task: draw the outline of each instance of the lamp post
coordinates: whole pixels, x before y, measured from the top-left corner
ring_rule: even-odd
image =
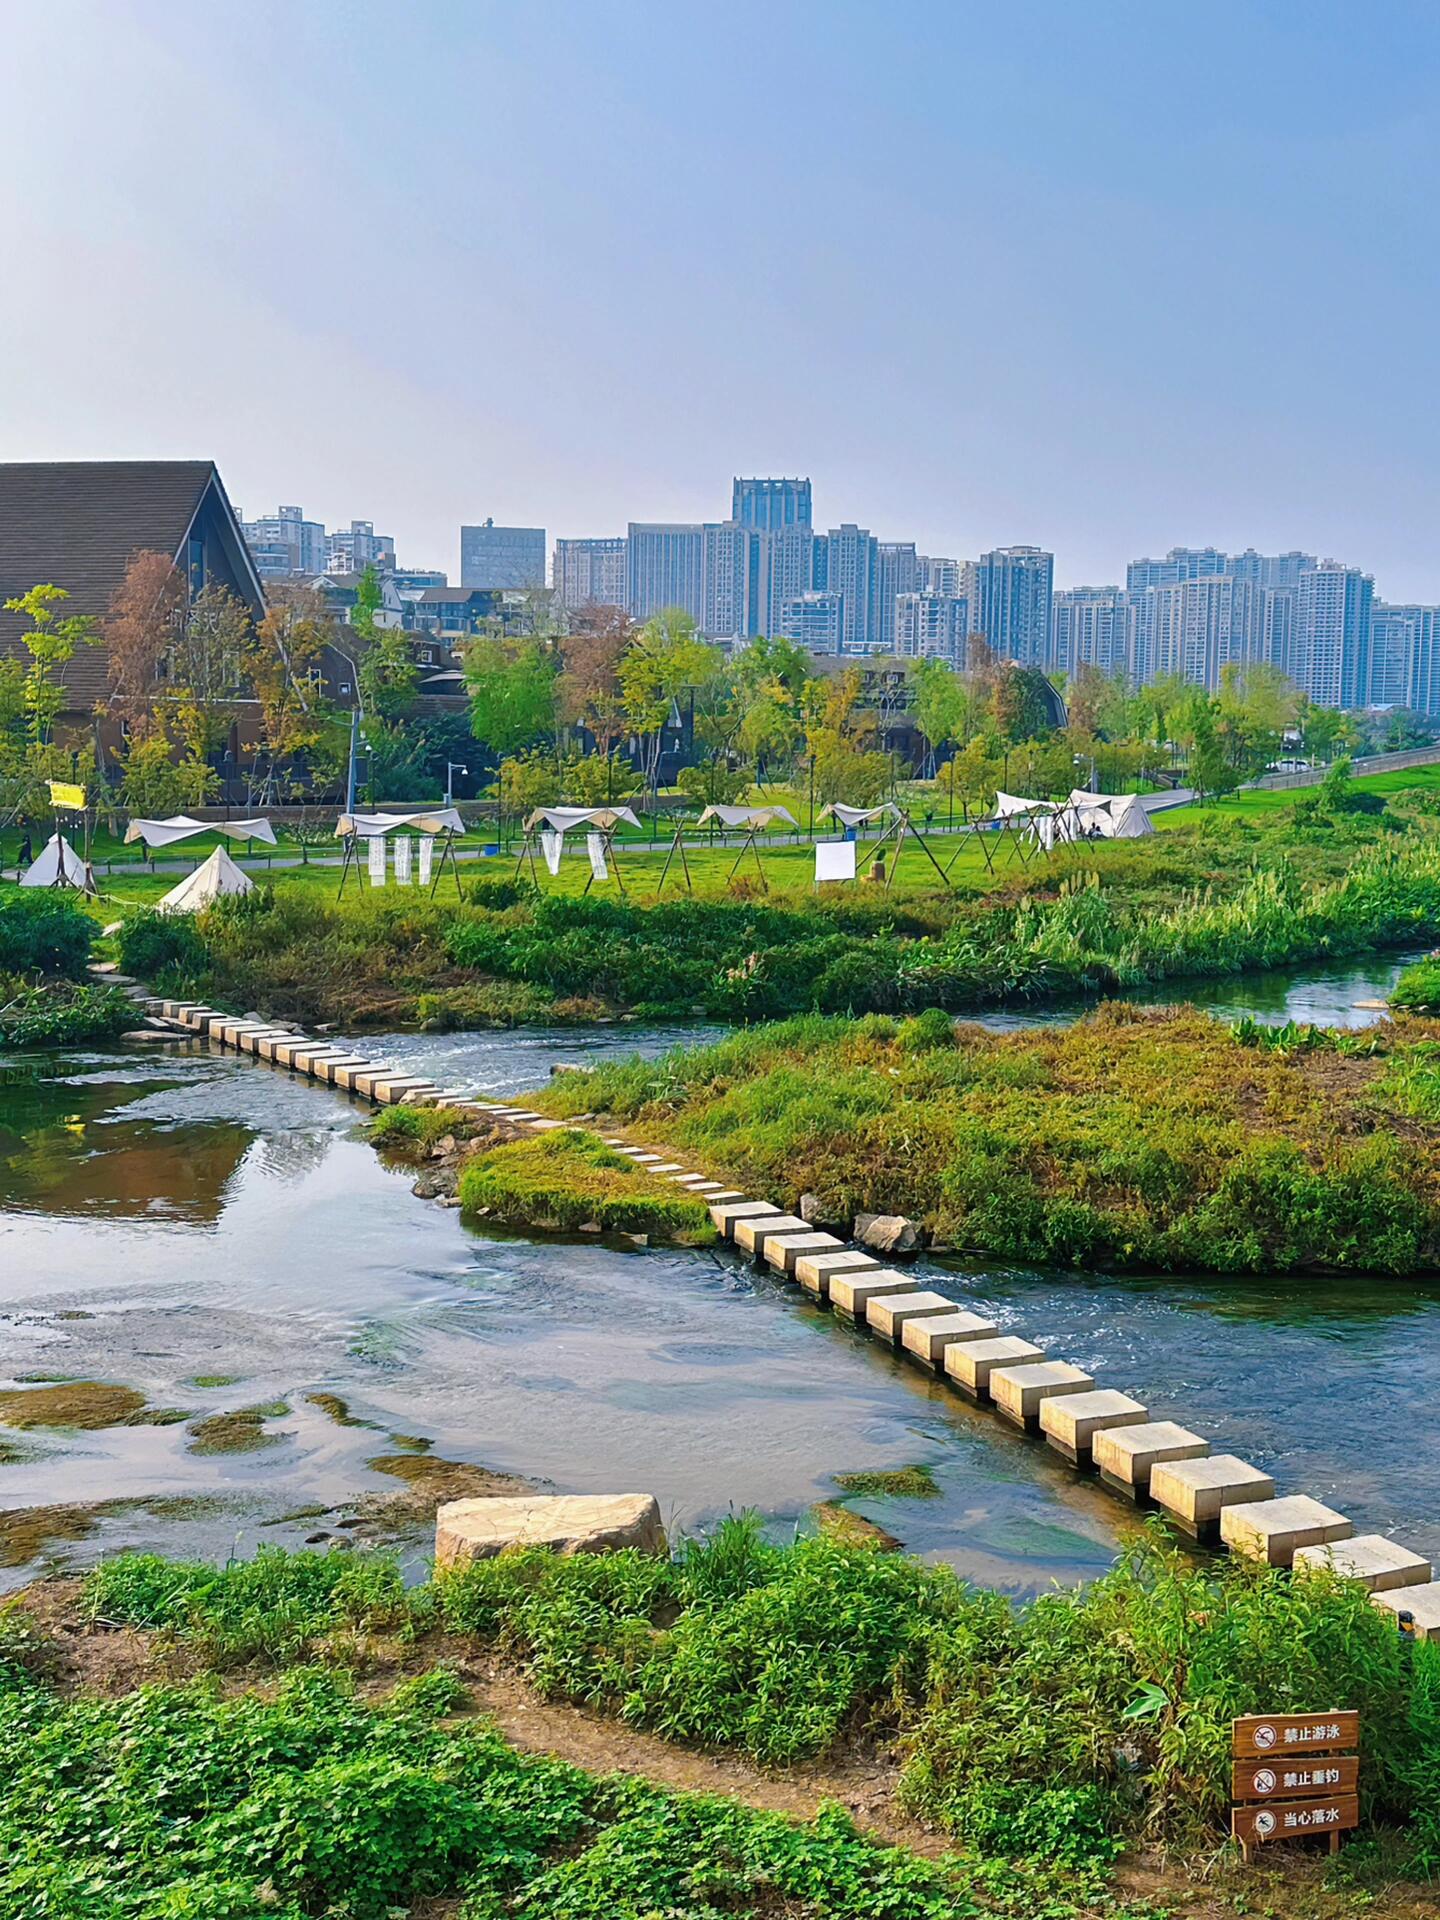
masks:
[[[452,802],[452,776],[454,771],[459,771],[463,774],[468,774],[468,768],[465,764],[451,762],[447,760],[446,767],[445,802],[448,807]]]
[[[338,647],[331,641],[331,650],[350,667],[352,678],[353,703],[351,713],[350,735],[347,774],[346,813],[353,814],[356,798],[357,755],[359,743],[359,728],[363,721],[363,707],[361,699],[359,673],[355,659]]]

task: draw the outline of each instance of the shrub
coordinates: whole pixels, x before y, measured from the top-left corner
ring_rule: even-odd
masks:
[[[15,1048],[79,1045],[113,1038],[135,1024],[136,1009],[119,989],[97,986],[72,986],[61,981],[36,986],[0,976],[0,1046]]]
[[[82,978],[88,963],[97,929],[93,920],[58,889],[7,889],[0,897],[0,973]]]
[[[120,958],[125,970],[148,982],[167,977],[181,979],[193,977],[203,970],[209,957],[191,915],[144,912],[130,916],[122,925],[118,939]]]

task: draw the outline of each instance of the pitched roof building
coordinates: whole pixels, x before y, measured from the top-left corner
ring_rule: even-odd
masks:
[[[243,600],[257,620],[264,612],[264,594],[237,519],[212,461],[153,461],[0,463],[0,658],[23,657],[24,618],[3,611],[3,602],[47,582],[69,591],[62,613],[104,616],[133,556],[144,549],[170,555],[186,579],[192,596],[211,583],[222,585]],[[67,694],[61,720],[85,719],[110,692],[104,649],[83,647],[62,672]]]

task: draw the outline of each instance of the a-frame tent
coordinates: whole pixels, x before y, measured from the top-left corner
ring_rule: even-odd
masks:
[[[201,912],[222,897],[249,895],[254,891],[254,882],[236,864],[225,849],[217,847],[207,859],[157,902],[155,910],[162,914]]]
[[[96,892],[93,876],[87,863],[77,854],[64,835],[56,832],[49,839],[39,855],[18,881],[20,886],[66,888],[92,894]]]
[[[780,805],[741,806],[716,803],[706,807],[696,822],[697,828],[716,820],[727,830],[746,829],[746,835],[727,878],[727,884],[734,879],[747,852],[752,852],[762,887],[768,890],[768,880],[761,860],[757,836],[764,829],[782,821],[798,831],[797,823],[787,809]]]
[[[949,888],[951,884],[947,872],[940,864],[921,829],[916,826],[908,810],[891,800],[868,808],[856,808],[840,802],[832,802],[822,809],[819,819],[834,818],[849,830],[884,820],[887,824],[868,851],[875,857],[893,839],[894,849],[885,884],[887,892],[893,882],[900,854],[908,840],[914,840],[925,854],[942,883]]]

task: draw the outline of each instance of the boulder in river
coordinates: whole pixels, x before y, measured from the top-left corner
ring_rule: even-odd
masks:
[[[879,1215],[862,1213],[855,1217],[852,1236],[869,1250],[894,1257],[913,1256],[922,1249],[926,1238],[923,1226],[903,1215]]]
[[[437,1569],[493,1556],[513,1547],[546,1546],[562,1554],[607,1553],[630,1548],[661,1557],[668,1547],[658,1505],[653,1495],[628,1494],[604,1496],[526,1496],[461,1499],[440,1506],[436,1514],[435,1558]]]

